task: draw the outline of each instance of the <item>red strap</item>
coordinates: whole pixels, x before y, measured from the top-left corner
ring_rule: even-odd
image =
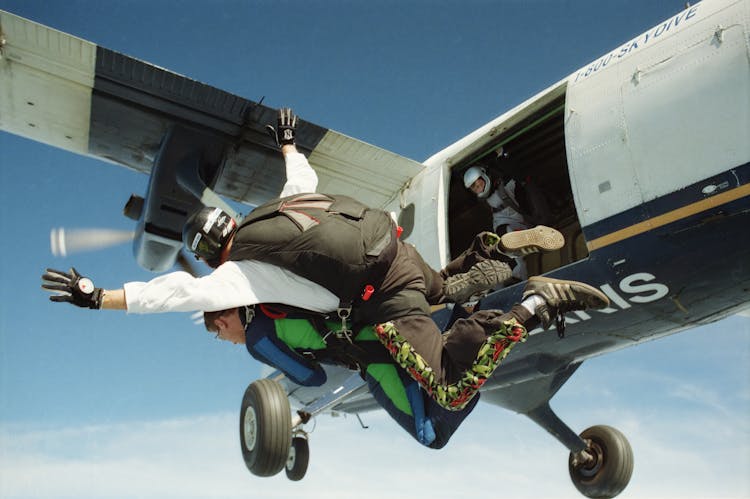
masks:
[[[286,312],[275,310],[269,306],[265,304],[259,304],[259,307],[264,314],[268,317],[274,320],[286,318],[287,314]]]

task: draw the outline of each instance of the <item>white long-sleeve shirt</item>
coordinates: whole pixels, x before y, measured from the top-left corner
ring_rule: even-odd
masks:
[[[225,262],[207,276],[196,278],[185,272],[175,272],[163,275],[147,282],[129,282],[124,285],[127,309],[131,313],[149,313],[191,311],[213,311],[260,303],[282,303],[310,310],[324,312],[335,310],[340,300],[327,289],[286,269],[266,263],[252,260]],[[287,180],[279,197],[306,192],[315,192],[318,180],[306,157],[300,153],[285,154]]]
[[[314,311],[327,312],[336,309],[340,300],[327,289],[287,270],[267,263],[251,260],[225,262],[207,276],[196,278],[185,272],[175,272],[163,275],[147,282],[129,282],[124,285],[128,313],[138,313],[212,311],[259,303],[282,303]]]
[[[295,194],[304,193],[312,193],[316,191],[318,182],[318,178],[316,173],[311,167],[306,157],[302,154],[298,152],[288,153],[284,155],[287,180],[279,196],[284,197]]]

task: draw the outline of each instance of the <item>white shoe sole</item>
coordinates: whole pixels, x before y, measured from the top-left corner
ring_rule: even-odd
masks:
[[[563,247],[565,242],[563,235],[556,229],[540,225],[530,229],[510,232],[501,235],[500,241],[505,253],[514,256],[523,256],[541,251],[552,251],[557,250]]]

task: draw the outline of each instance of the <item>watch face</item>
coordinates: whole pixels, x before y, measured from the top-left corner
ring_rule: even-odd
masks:
[[[78,282],[77,286],[82,293],[87,294],[91,294],[94,290],[94,285],[92,281],[88,278],[81,278]]]

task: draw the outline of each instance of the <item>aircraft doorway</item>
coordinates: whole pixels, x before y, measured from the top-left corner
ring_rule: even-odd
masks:
[[[555,252],[528,255],[526,261],[529,275],[538,275],[585,258],[588,253],[574,204],[567,164],[564,131],[565,94],[563,85],[559,94],[499,135],[497,139],[488,147],[453,169],[450,180],[448,205],[449,225],[449,240],[451,256],[455,257],[468,247],[475,235],[482,231],[492,230],[492,213],[489,206],[463,186],[463,173],[471,166],[478,165],[507,182],[512,179],[522,187],[517,190],[519,206],[524,206],[536,202],[547,205],[544,224],[555,228],[563,234],[566,242],[563,248]],[[514,118],[523,113],[531,106],[527,106],[509,119]]]

